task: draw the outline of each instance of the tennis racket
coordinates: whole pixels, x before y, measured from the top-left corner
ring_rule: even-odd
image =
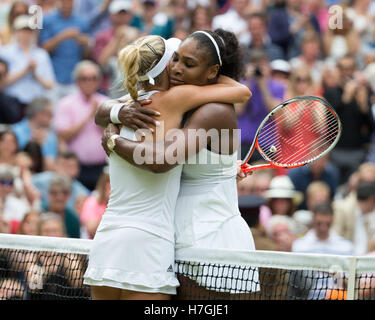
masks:
[[[267,115],[258,128],[252,144],[245,158],[242,162],[241,168],[244,173],[258,169],[271,168],[293,168],[302,166],[312,162],[322,157],[331,151],[340,139],[342,128],[341,122],[337,114],[327,101],[321,98],[313,96],[300,96],[287,100],[276,107]],[[250,166],[248,163],[255,149],[255,147],[267,163]]]

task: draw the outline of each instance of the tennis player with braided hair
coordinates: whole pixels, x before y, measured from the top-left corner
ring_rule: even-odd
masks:
[[[237,166],[236,162],[238,145],[233,137],[237,128],[237,118],[232,104],[208,103],[187,114],[182,131],[184,135],[173,142],[173,146],[167,141],[142,145],[147,149],[161,150],[161,154],[139,166],[133,159],[133,153],[141,144],[121,137],[116,142],[115,152],[132,164],[154,172],[169,172],[182,162],[170,163],[166,159],[182,147],[185,148],[185,157],[197,158],[195,164],[184,163],[180,190],[175,211],[176,253],[181,261],[186,257],[192,257],[191,252],[196,248],[242,250],[256,250],[251,232],[238,209],[236,180]],[[233,33],[219,29],[214,31],[195,32],[184,40],[175,54],[170,67],[171,84],[177,86],[185,84],[205,85],[216,82],[221,74],[235,79],[239,78],[242,67],[239,45]],[[248,277],[249,281],[237,279],[236,283],[228,281],[219,284],[223,297],[233,293],[258,291],[258,274],[255,269]],[[201,144],[197,145],[195,136],[189,136],[190,129],[196,129],[198,133],[215,129],[219,131],[226,130],[230,136],[228,150],[221,150],[221,135],[219,135],[219,143],[209,140],[200,140]],[[147,118],[135,117],[134,105],[120,110],[119,117],[129,126],[147,126],[146,122],[140,125],[139,121]],[[96,120],[103,126],[107,125],[112,103],[106,103],[100,107]],[[103,134],[103,145],[118,130],[110,123]],[[225,276],[223,272],[203,269],[200,274],[205,277],[210,273],[214,277],[216,271],[221,272]],[[203,285],[199,293],[201,298],[208,297],[209,293]],[[207,70],[215,69],[214,77],[206,77]],[[211,159],[213,163],[199,163],[199,159]],[[165,156],[163,163],[156,163],[154,159]],[[136,110],[144,110],[147,108],[137,106]],[[189,298],[182,291],[181,298]],[[183,282],[188,282],[192,279],[185,278]],[[195,258],[202,260],[203,256]],[[194,279],[200,284],[200,279]],[[218,150],[213,146],[219,146]]]
[[[89,258],[89,264],[84,277],[84,283],[91,285],[92,299],[168,299],[170,295],[176,293],[176,288],[179,284],[174,272],[174,211],[179,189],[182,166],[177,166],[165,173],[157,174],[136,167],[123,160],[116,152],[112,152],[109,158],[109,169],[111,188],[110,199],[95,236]],[[171,129],[179,127],[185,112],[209,101],[219,101],[231,103],[249,100],[251,93],[248,88],[224,76],[219,79],[220,84],[210,85],[202,87],[191,85],[175,87],[169,90],[169,74],[167,66],[180,41],[176,39],[165,40],[158,36],[145,36],[122,49],[119,54],[119,66],[125,77],[125,84],[129,94],[125,99],[136,101],[151,99],[150,107],[161,113],[160,121],[164,121],[165,132]],[[119,135],[110,136],[109,149],[114,149],[119,139],[137,140],[135,132],[124,126]],[[216,78],[216,67],[206,68],[206,78]],[[111,121],[118,122],[117,105],[110,112]],[[154,132],[154,141],[165,139],[163,135],[157,137]],[[139,83],[142,90],[136,90]]]

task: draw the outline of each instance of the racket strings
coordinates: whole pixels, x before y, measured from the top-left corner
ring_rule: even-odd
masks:
[[[269,119],[269,123],[263,127],[259,139],[263,141],[267,141],[273,136],[280,138],[276,147],[280,147],[281,143],[280,141],[283,137],[289,139],[289,143],[294,143],[299,137],[299,135],[294,135],[293,140],[288,137],[280,136],[278,131],[280,126],[281,127],[286,121],[294,123],[298,119],[297,115],[306,115],[306,109],[303,109],[303,114],[300,111],[291,113],[283,112],[279,112]],[[300,103],[300,109],[305,107],[306,103],[303,107]],[[302,130],[300,130],[300,134],[302,134]],[[304,122],[301,124],[305,126]],[[307,129],[309,128],[304,128]]]
[[[329,148],[331,138],[333,138],[337,135],[334,131],[330,134],[326,134],[324,139],[318,140],[318,139],[310,141],[309,145],[304,142],[300,140],[297,147],[294,143],[294,146],[298,150],[294,152],[290,152],[289,151],[289,156],[285,156],[288,152],[284,152],[284,148],[288,149],[288,145],[283,147],[282,151],[275,155],[271,155],[268,151],[267,154],[272,160],[278,163],[286,163],[297,164],[296,162],[306,161],[316,157],[324,151],[326,144]],[[303,138],[301,133],[297,136]],[[305,128],[310,129],[306,125]],[[296,138],[293,139],[296,140]],[[277,144],[280,145],[280,143]]]
[[[284,166],[311,161],[317,157],[330,147],[339,133],[339,123],[333,112],[321,104],[314,101],[310,100],[306,102],[301,101],[293,104],[284,106],[283,111],[276,111],[264,125],[258,137],[258,144],[263,153],[272,161]],[[284,124],[289,124],[289,132],[285,131],[280,135],[280,131]],[[304,121],[307,116],[310,121]]]
[[[333,141],[326,140],[323,144],[322,141],[317,140],[315,143],[308,146],[307,149],[309,152],[308,161],[311,161],[316,158],[323,152],[329,148],[323,148],[325,145],[329,146],[331,145]],[[306,161],[306,160],[302,158],[302,156],[301,152],[297,152],[297,153],[285,159],[282,160],[287,163],[291,162],[295,164],[299,163],[296,161],[302,162]],[[337,134],[333,133],[332,135],[329,135],[334,138]]]
[[[261,136],[266,138],[271,136],[275,134],[278,134],[278,126],[280,126],[284,125],[286,121],[289,122],[294,122],[299,119],[298,118],[296,114],[292,114],[292,116],[291,117],[288,113],[284,112],[283,113],[279,112],[281,116],[277,115],[279,116],[274,115],[273,118],[270,118],[271,121],[265,126],[262,129],[262,131]],[[304,108],[303,113],[302,115],[300,111],[299,110],[298,115],[302,116],[307,115],[308,110]],[[295,136],[295,139],[288,142],[293,143],[293,141],[298,139],[298,136]],[[303,108],[302,104],[299,108]],[[276,123],[277,125],[274,124]]]
[[[325,151],[325,147],[329,147],[332,141],[337,134],[334,132],[325,136],[325,139],[317,140],[312,140],[307,144],[306,142],[303,146],[303,141],[299,141],[298,147],[295,143],[293,151],[293,144],[289,145],[283,145],[281,152],[274,156],[272,160],[280,163],[289,164],[297,164],[316,158],[320,154]],[[272,154],[268,153],[269,157],[272,158]],[[301,133],[298,137],[302,137]]]
[[[295,103],[293,104],[287,105],[280,109],[274,114],[269,118],[272,119],[277,120],[280,124],[283,122],[293,120],[300,114],[301,114],[301,109],[304,114],[308,112],[310,110],[306,107],[311,103],[311,101],[305,102],[300,101],[298,105],[299,109],[297,113],[296,111],[290,112],[291,107],[296,105]],[[269,123],[264,125],[263,124],[262,131],[267,131],[270,127],[271,131],[273,129],[272,124],[274,123]],[[279,121],[282,119],[284,121]],[[298,113],[298,115],[295,114]],[[285,111],[290,111],[288,112]]]
[[[315,158],[314,154],[315,150],[318,156],[322,152],[326,149],[321,150],[323,146],[327,145],[327,143],[333,142],[335,137],[337,136],[337,130],[332,130],[327,133],[321,134],[321,138],[311,141],[310,144],[303,143],[303,141],[299,141],[299,145],[301,148],[295,154],[291,154],[288,158],[283,159],[283,161],[288,163],[291,162],[302,161],[302,155],[304,151],[309,150],[309,158]],[[300,137],[302,138],[303,132],[300,131],[298,135],[287,143],[293,144],[293,141]],[[331,118],[327,125],[333,124],[337,122],[335,118]],[[273,159],[276,161],[281,161],[280,157]],[[322,123],[326,129],[326,123]],[[310,129],[310,127],[305,126],[306,129]],[[322,143],[325,139],[326,143]],[[312,128],[311,131],[315,131]],[[330,139],[333,138],[333,141]],[[320,131],[316,131],[317,133]]]

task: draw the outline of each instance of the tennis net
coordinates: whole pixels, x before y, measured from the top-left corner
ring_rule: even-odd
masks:
[[[289,253],[283,252],[259,251],[252,252],[244,251],[192,249],[177,250],[175,268],[180,284],[177,295],[173,299],[188,300],[213,300],[217,299],[236,300],[353,300],[375,300],[375,256],[365,256],[361,257]],[[49,300],[90,300],[90,288],[83,284],[83,276],[86,269],[92,240],[0,234],[0,299]]]

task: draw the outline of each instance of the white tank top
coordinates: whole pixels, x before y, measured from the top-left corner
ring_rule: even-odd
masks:
[[[109,156],[109,170],[111,189],[109,201],[101,222],[101,228],[114,228],[129,227],[141,229],[154,234],[174,243],[174,215],[175,207],[180,185],[182,164],[165,173],[160,173],[156,174],[151,172],[134,166],[123,159],[114,152]],[[136,140],[134,131],[124,126],[121,129],[120,135],[130,140]],[[156,90],[145,93],[140,92],[139,100],[148,99]]]

